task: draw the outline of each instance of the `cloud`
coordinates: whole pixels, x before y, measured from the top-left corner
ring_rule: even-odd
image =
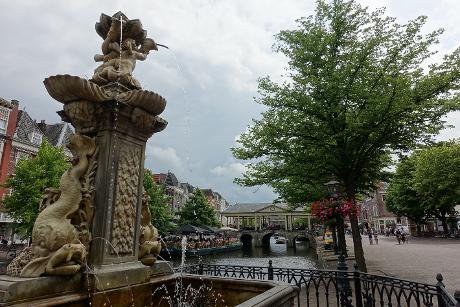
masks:
[[[162,148],[157,146],[155,147],[151,146],[147,146],[147,150],[146,155],[147,158],[151,159],[154,165],[161,165],[161,169],[173,170],[177,172],[181,172],[184,168],[182,159],[178,155],[175,149],[171,147]]]
[[[239,177],[245,169],[244,163],[233,159],[230,148],[237,145],[235,136],[245,131],[253,118],[259,118],[265,107],[253,102],[253,97],[257,95],[257,78],[269,75],[276,83],[282,79],[288,61],[284,56],[273,52],[274,35],[281,30],[296,28],[295,19],[312,14],[315,1],[280,0],[237,0],[227,1],[205,0],[174,1],[158,0],[113,1],[109,0],[94,1],[85,0],[71,2],[44,0],[40,1],[0,1],[0,24],[4,48],[0,54],[0,96],[9,100],[17,98],[35,120],[60,121],[56,113],[63,106],[50,98],[41,81],[50,75],[63,74],[91,77],[97,65],[93,60],[93,55],[100,52],[102,40],[94,30],[94,23],[98,21],[100,13],[113,14],[120,10],[133,19],[140,19],[149,36],[170,48],[151,53],[146,61],[137,63],[134,75],[147,90],[155,91],[167,99],[168,103],[161,116],[169,122],[168,127],[150,139],[147,146],[146,166],[155,172],[173,171],[180,181],[215,189],[231,202],[254,202],[271,201],[274,196],[269,187],[253,188],[240,187],[233,183],[233,178]],[[460,37],[457,14],[460,9],[460,0],[357,0],[362,4],[374,7],[388,6],[388,15],[397,17],[399,22],[403,23],[420,15],[428,15],[426,33],[443,26],[446,30],[437,47],[440,57],[459,43]],[[444,130],[441,139],[460,137],[460,128]],[[460,116],[456,113],[447,117],[448,123],[460,126]]]
[[[210,172],[215,175],[222,177],[237,177],[242,175],[247,169],[246,165],[241,163],[235,162],[233,163],[228,163],[221,166],[218,166],[211,169]]]

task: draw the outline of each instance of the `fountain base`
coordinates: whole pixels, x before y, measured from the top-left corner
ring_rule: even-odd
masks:
[[[148,267],[141,264],[140,262],[108,265],[102,266],[89,273],[81,273],[71,276],[48,276],[32,278],[13,277],[6,275],[0,275],[0,306],[63,306],[72,303],[76,306],[87,306],[87,302],[91,301],[94,306],[102,306],[108,300],[116,302],[106,306],[124,306],[120,302],[132,301],[133,292],[139,292],[134,295],[141,298],[144,290],[148,288],[149,298],[151,292],[150,287],[151,281],[163,275],[172,275],[171,265],[165,261],[158,261],[153,265]],[[145,306],[141,303],[134,306]],[[118,301],[123,297],[124,301]],[[99,305],[98,301],[104,301]]]

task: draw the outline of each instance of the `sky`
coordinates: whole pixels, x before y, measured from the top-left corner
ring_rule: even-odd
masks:
[[[147,90],[155,91],[167,99],[167,106],[161,116],[169,122],[165,130],[148,140],[145,165],[154,172],[173,172],[179,180],[203,188],[210,188],[218,192],[232,204],[236,202],[270,202],[277,197],[269,187],[241,187],[233,183],[233,178],[240,176],[245,169],[245,162],[233,159],[230,148],[236,145],[235,140],[253,120],[259,118],[264,106],[256,104],[258,78],[269,75],[275,81],[282,80],[287,61],[286,57],[273,52],[274,35],[283,29],[295,29],[295,19],[313,14],[315,4],[314,0],[202,0],[88,1],[50,1],[32,0],[14,1],[0,0],[0,36],[2,40],[0,55],[0,97],[8,100],[17,99],[33,119],[60,122],[56,113],[63,106],[49,97],[42,82],[48,75],[67,74],[90,78],[98,64],[93,61],[93,55],[99,53],[102,41],[93,28],[101,13],[112,15],[121,10],[131,19],[140,19],[150,38],[170,48],[150,53],[146,61],[137,63],[134,75]],[[440,60],[442,56],[460,45],[460,28],[458,24],[459,0],[362,0],[358,2],[373,9],[386,6],[388,15],[395,17],[400,24],[421,15],[428,16],[425,33],[440,28],[446,29],[435,49],[439,51],[434,60]],[[440,140],[460,137],[460,113],[453,113],[446,118],[448,123],[456,127],[441,132]]]

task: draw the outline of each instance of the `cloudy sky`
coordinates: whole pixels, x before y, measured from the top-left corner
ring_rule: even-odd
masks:
[[[126,1],[46,1],[32,0],[14,1],[0,0],[0,30],[2,41],[0,55],[0,96],[8,100],[17,99],[33,118],[56,123],[60,118],[55,114],[62,106],[49,97],[42,83],[44,78],[57,74],[68,74],[90,78],[97,64],[93,62],[93,55],[100,52],[101,39],[93,29],[101,13],[111,15],[121,10],[131,19],[140,19],[148,33],[157,42],[169,46],[170,50],[163,49],[150,55],[146,62],[138,62],[134,75],[146,89],[156,91],[168,100],[167,108],[162,115],[169,123],[167,129],[151,138],[148,143],[146,166],[156,172],[173,171],[180,180],[204,188],[210,188],[221,193],[230,203],[272,201],[275,196],[269,188],[241,188],[231,182],[246,169],[243,163],[234,159],[229,149],[235,144],[235,139],[254,118],[258,118],[263,108],[252,101],[257,94],[257,78],[268,75],[276,79],[283,74],[286,58],[272,52],[273,35],[283,29],[294,28],[296,18],[313,14],[314,0],[220,0],[193,0],[171,1],[166,0]],[[460,28],[458,24],[459,0],[360,0],[362,4],[375,8],[385,6],[389,15],[396,17],[402,23],[421,15],[428,15],[427,32],[441,27],[446,30],[440,41],[438,57],[460,45]],[[460,138],[460,114],[451,114],[447,121],[458,127],[444,131],[439,139]]]

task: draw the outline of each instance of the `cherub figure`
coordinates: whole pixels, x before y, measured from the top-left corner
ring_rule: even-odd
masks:
[[[112,23],[105,39],[102,45],[102,50],[103,54],[97,54],[94,58],[96,62],[104,62],[98,67],[97,67],[91,80],[100,85],[106,84],[110,82],[118,82],[130,88],[135,88],[140,89],[141,85],[136,79],[132,77],[132,73],[135,68],[137,60],[144,61],[151,50],[159,50],[156,44],[151,38],[144,38],[139,47],[134,38],[128,37],[124,38],[120,47],[120,33],[122,28],[120,20],[112,18]]]

